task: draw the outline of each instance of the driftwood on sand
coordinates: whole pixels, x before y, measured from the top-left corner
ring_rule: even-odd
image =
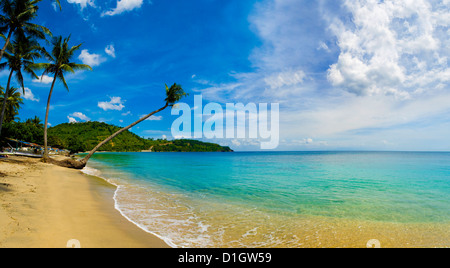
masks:
[[[48,158],[46,162],[50,164],[52,164],[66,168],[77,169],[81,170],[82,169],[86,166],[86,162],[82,160],[81,161],[70,158],[68,158],[61,160],[57,160],[52,158]]]

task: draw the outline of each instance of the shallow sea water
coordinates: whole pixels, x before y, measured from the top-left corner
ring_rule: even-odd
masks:
[[[376,152],[265,152],[261,153],[103,153],[95,155],[85,172],[101,177],[118,186],[115,197],[116,206],[125,217],[147,231],[157,235],[174,247],[366,247],[367,242],[372,239],[379,240],[382,247],[450,247],[450,153]]]

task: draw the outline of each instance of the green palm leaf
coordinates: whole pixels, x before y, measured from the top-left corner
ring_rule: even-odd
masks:
[[[50,61],[47,63],[40,63],[34,64],[32,69],[39,70],[44,70],[42,75],[53,75],[54,79],[50,91],[47,103],[47,107],[44,128],[44,161],[48,161],[47,136],[48,118],[50,103],[55,83],[57,81],[61,82],[65,89],[69,92],[69,87],[64,77],[65,73],[74,73],[80,70],[93,70],[90,66],[83,64],[76,64],[72,59],[81,46],[81,44],[75,46],[69,47],[70,36],[63,39],[63,36],[57,36],[52,38],[51,43],[53,47],[51,53],[43,50],[43,55]]]

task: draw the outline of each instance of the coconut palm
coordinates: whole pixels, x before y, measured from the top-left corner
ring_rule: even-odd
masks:
[[[109,142],[117,136],[149,118],[154,115],[164,110],[169,107],[172,107],[184,97],[187,96],[182,87],[178,84],[174,84],[169,88],[166,84],[166,94],[165,105],[159,109],[154,111],[151,113],[141,118],[141,119],[126,127],[121,129],[103,141],[98,144],[93,150],[91,150],[89,154],[79,161],[70,159],[62,161],[51,160],[52,163],[62,166],[71,168],[80,169],[84,168],[89,160],[97,150],[99,150],[101,147]]]
[[[50,62],[51,63],[39,63],[34,65],[33,67],[44,71],[41,77],[48,74],[53,75],[53,80],[48,97],[46,113],[44,127],[44,161],[48,161],[47,135],[48,119],[50,104],[51,99],[55,84],[58,79],[68,91],[69,90],[68,86],[65,80],[64,76],[66,72],[74,73],[78,70],[93,70],[89,65],[82,64],[78,64],[71,61],[73,57],[75,52],[81,48],[81,44],[77,45],[70,48],[68,44],[70,40],[70,36],[64,39],[61,36],[52,38],[52,44],[53,48],[51,53],[43,52]]]
[[[15,120],[21,105],[23,104],[22,94],[21,93],[17,91],[20,89],[11,86],[10,90],[9,97],[8,96],[4,117],[4,122],[10,122]],[[3,103],[5,98],[5,94],[2,87],[0,87],[0,103]]]
[[[0,33],[8,34],[5,37],[6,41],[0,53],[0,61],[2,60],[4,53],[8,46],[13,36],[14,35],[22,37],[29,36],[40,39],[45,39],[46,35],[52,36],[50,30],[43,26],[38,25],[30,22],[37,17],[38,6],[36,4],[43,0],[0,0],[0,9],[3,13],[0,17]]]
[[[40,52],[42,49],[37,42],[29,38],[21,39],[23,38],[19,38],[12,43],[8,45],[8,48],[5,52],[4,57],[8,60],[4,63],[0,64],[0,69],[4,69],[8,65],[10,72],[8,79],[7,85],[4,96],[0,119],[0,135],[1,132],[6,106],[7,101],[10,94],[11,83],[12,77],[15,72],[16,81],[21,85],[24,95],[25,93],[24,79],[22,71],[28,74],[37,79],[38,77],[34,71],[34,60],[40,58],[41,56]]]
[[[36,116],[32,119],[28,119],[31,124],[33,124],[38,127],[42,127],[43,128],[42,120],[38,117]]]

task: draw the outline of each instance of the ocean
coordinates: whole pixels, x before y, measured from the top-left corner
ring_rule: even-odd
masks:
[[[249,247],[253,248],[278,247],[365,247],[368,241],[375,239],[384,247],[450,247],[450,153],[404,152],[237,152],[233,153],[96,153],[88,164],[85,173],[101,177],[118,187],[114,197],[117,209],[129,220],[148,232],[156,235],[173,247],[203,248],[208,247]]]

